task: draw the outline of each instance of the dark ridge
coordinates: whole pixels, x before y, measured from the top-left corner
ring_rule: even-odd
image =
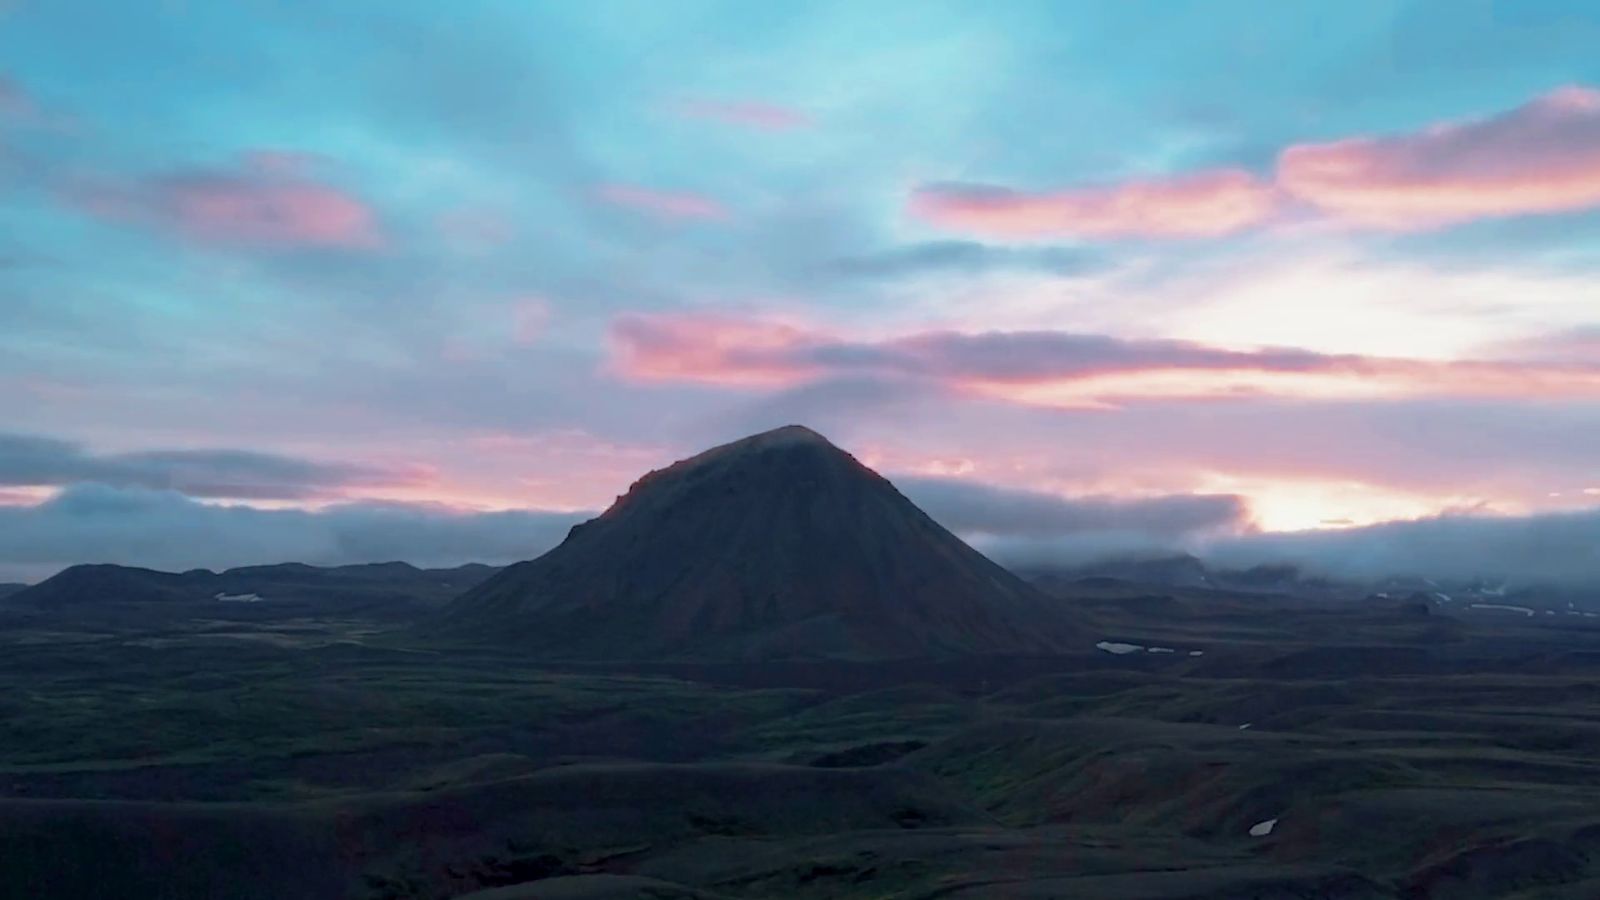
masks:
[[[265,601],[346,604],[395,600],[437,607],[493,575],[499,569],[476,564],[449,569],[420,569],[407,563],[367,564],[325,568],[298,563],[237,567],[218,573],[202,568],[179,574],[112,564],[75,565],[34,586],[21,585],[6,597],[9,606],[43,612],[133,606],[172,608],[194,603],[215,606],[218,595],[258,595]]]

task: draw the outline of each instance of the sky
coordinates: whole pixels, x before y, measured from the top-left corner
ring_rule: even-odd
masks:
[[[536,555],[648,469],[755,430],[802,422],[892,477],[945,524],[998,556],[1060,561],[1222,547],[1237,557],[1359,569],[1387,565],[1600,578],[1600,60],[1600,8],[1585,0],[1262,2],[541,2],[0,0],[0,579],[34,580],[76,561],[111,561],[180,569],[281,561],[503,562]]]

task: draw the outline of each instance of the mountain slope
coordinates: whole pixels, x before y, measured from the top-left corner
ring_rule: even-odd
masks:
[[[961,653],[1050,652],[1077,638],[1068,615],[1032,587],[986,558],[929,518],[884,479],[807,428],[789,426],[715,448],[643,477],[604,514],[573,529],[564,543],[538,559],[512,566],[452,604],[440,626],[451,635],[513,642],[530,650],[570,657],[639,658],[670,656],[729,658],[818,657],[892,658]]]

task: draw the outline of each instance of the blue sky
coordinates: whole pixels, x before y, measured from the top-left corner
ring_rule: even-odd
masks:
[[[743,432],[801,419],[893,476],[959,481],[943,498],[994,494],[982,517],[952,503],[945,516],[979,538],[1016,537],[986,513],[1020,496],[1117,515],[1064,517],[1034,545],[1149,549],[1262,531],[1339,528],[1467,514],[1511,519],[1588,513],[1600,502],[1600,57],[1600,11],[1584,2],[1128,3],[355,3],[14,0],[0,7],[0,442],[0,504],[42,533],[68,509],[95,516],[95,533],[0,550],[0,572],[31,578],[85,554],[129,558],[116,535],[155,527],[73,498],[114,496],[182,518],[229,506],[315,518],[371,509],[464,522],[487,510],[560,517],[603,506],[643,470]],[[1214,518],[1179,533],[1128,513],[1196,499]],[[214,564],[203,545],[170,563]],[[484,555],[515,557],[516,531]],[[263,561],[232,548],[215,563]]]

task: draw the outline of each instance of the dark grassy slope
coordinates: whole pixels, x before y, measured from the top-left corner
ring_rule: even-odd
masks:
[[[165,624],[155,633],[0,629],[0,879],[0,896],[145,897],[449,898],[502,888],[501,897],[927,898],[946,897],[1586,898],[1600,873],[1600,634],[1518,618],[1492,621],[1359,608],[1282,609],[1256,596],[1083,597],[1122,639],[1183,651],[1114,656],[1085,647],[1053,657],[868,662],[712,663],[553,667],[507,651],[461,654],[375,632],[371,622]],[[1351,646],[1400,655],[1388,671],[1351,671],[1344,661]],[[1250,826],[1277,817],[1271,836],[1249,837]]]
[[[344,897],[447,897],[479,889],[596,869],[654,846],[669,846],[709,835],[737,835],[754,839],[794,838],[833,832],[902,828],[909,819],[927,826],[977,821],[981,815],[947,798],[933,780],[915,771],[895,769],[827,769],[747,763],[680,765],[617,763],[552,767],[527,776],[418,794],[350,797],[337,804],[140,804],[76,801],[0,801],[0,841],[7,863],[1,876],[12,896]]]
[[[1033,653],[1057,650],[1086,633],[1061,604],[1050,604],[1037,590],[973,550],[923,513],[882,478],[807,428],[790,426],[710,450],[643,477],[604,514],[573,529],[566,542],[538,559],[512,566],[454,603],[436,626],[446,633],[508,644],[547,656],[609,659],[666,657],[748,659],[799,657],[888,658],[963,653]]]

